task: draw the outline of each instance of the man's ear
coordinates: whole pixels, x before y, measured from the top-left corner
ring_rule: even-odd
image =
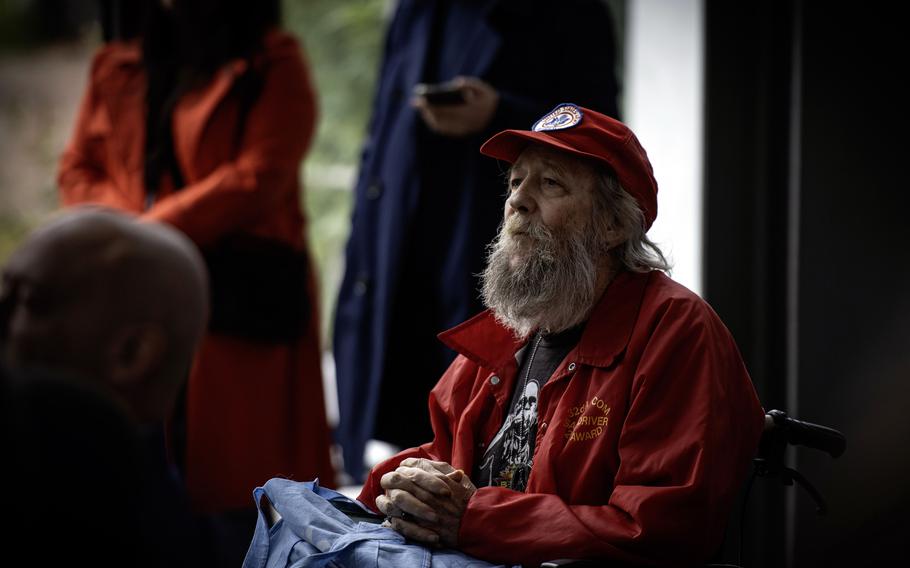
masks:
[[[135,324],[121,329],[112,339],[109,362],[110,378],[115,386],[129,386],[141,381],[153,374],[164,362],[167,346],[167,335],[159,325],[153,324]]]
[[[607,250],[611,251],[622,245],[628,238],[625,231],[618,227],[617,223],[613,220],[605,229],[603,235],[608,243]]]

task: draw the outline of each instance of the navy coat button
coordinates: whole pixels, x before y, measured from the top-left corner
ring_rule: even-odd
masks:
[[[368,290],[369,286],[369,279],[368,275],[364,274],[360,274],[357,278],[353,285],[353,293],[357,296],[361,296],[365,295]]]
[[[367,187],[366,192],[366,198],[372,200],[376,200],[381,196],[382,192],[382,184],[378,181],[374,181]]]

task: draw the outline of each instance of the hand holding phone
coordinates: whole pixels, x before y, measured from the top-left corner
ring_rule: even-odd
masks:
[[[414,87],[414,95],[424,97],[429,104],[434,105],[456,105],[465,103],[465,95],[460,85],[457,85],[451,82],[433,84],[419,83]]]
[[[481,132],[490,124],[499,102],[499,93],[494,87],[479,78],[459,76],[449,81],[435,85],[419,84],[415,88],[411,104],[420,114],[423,121],[429,129],[440,135],[450,137],[463,137]]]

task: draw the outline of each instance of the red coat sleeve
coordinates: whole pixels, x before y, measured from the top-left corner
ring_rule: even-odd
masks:
[[[249,222],[263,219],[262,215],[278,206],[298,190],[297,178],[301,161],[311,142],[315,121],[315,99],[307,68],[298,49],[270,62],[261,94],[249,111],[239,151],[235,160],[223,164],[202,179],[162,199],[144,214],[145,218],[170,223],[183,231],[199,245],[205,245]]]
[[[474,379],[477,374],[477,366],[462,356],[458,356],[431,392],[428,405],[434,437],[433,441],[415,448],[408,449],[379,464],[371,471],[357,500],[376,511],[375,498],[384,492],[379,483],[382,475],[397,468],[402,460],[413,457],[446,462],[463,469],[467,468],[465,456],[456,455],[453,451],[454,436],[463,416],[463,411],[471,399]]]
[[[493,562],[532,564],[557,557],[608,558],[645,564],[688,565],[705,560],[719,546],[731,503],[743,481],[762,429],[763,413],[735,345],[719,319],[703,304],[695,314],[691,305],[673,305],[653,323],[635,370],[630,401],[617,448],[621,464],[613,482],[613,490],[607,503],[570,504],[558,495],[518,493],[504,488],[489,487],[479,489],[469,503],[460,528],[459,548],[469,554]]]
[[[87,87],[79,108],[73,134],[61,158],[58,171],[58,185],[61,204],[65,206],[87,203],[97,204],[124,210],[131,210],[128,198],[118,190],[107,167],[104,152],[105,138],[111,130],[110,118],[98,99],[97,84],[100,69],[105,66],[108,60],[117,50],[125,48],[120,44],[110,44],[101,48],[95,55],[93,59]]]

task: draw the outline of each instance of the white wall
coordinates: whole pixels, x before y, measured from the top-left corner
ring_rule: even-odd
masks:
[[[674,264],[673,278],[701,294],[702,235],[703,58],[703,2],[699,0],[628,0],[626,9],[624,119],[637,135],[649,155],[658,184],[658,217],[648,236],[658,243]]]

